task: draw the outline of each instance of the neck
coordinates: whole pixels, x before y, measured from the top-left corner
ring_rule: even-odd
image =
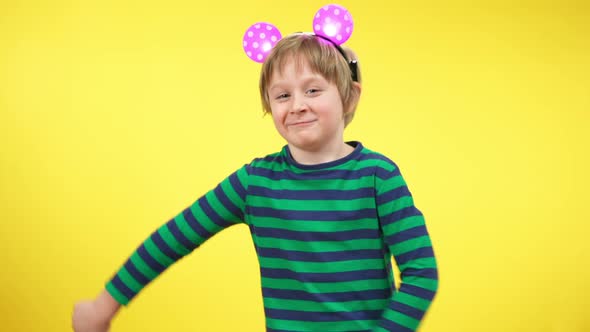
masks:
[[[353,147],[342,141],[338,144],[326,145],[314,150],[308,150],[299,148],[289,143],[289,149],[294,160],[300,164],[305,165],[312,165],[326,163],[343,158],[351,153],[354,149]]]

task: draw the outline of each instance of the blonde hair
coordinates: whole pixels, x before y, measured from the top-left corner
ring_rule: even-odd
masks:
[[[268,89],[272,77],[276,70],[280,73],[288,61],[295,60],[297,66],[307,64],[312,72],[322,75],[328,81],[336,85],[343,104],[345,126],[352,122],[360,96],[360,88],[354,84],[348,62],[332,43],[314,35],[298,33],[287,36],[279,41],[263,64],[260,77],[259,86],[264,113],[271,113]],[[342,47],[349,60],[356,60],[356,56],[351,49]],[[357,66],[357,83],[361,82],[360,70]]]

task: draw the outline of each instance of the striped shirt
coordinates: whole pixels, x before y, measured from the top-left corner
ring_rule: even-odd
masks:
[[[262,291],[267,332],[325,332],[416,331],[437,290],[438,278],[436,262],[422,213],[417,208],[396,164],[382,155],[366,148],[360,143],[353,141],[354,151],[344,158],[317,165],[300,165],[292,158],[287,145],[278,153],[254,160],[235,172],[177,216],[162,226],[147,238],[106,285],[107,290],[120,304],[127,304],[144,287],[172,264],[196,248],[216,233],[234,224],[245,223],[249,227],[259,261]],[[401,287],[395,289],[392,270],[392,256],[400,271]]]

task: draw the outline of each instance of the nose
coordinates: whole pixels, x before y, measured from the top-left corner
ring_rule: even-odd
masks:
[[[309,110],[309,107],[307,103],[302,96],[294,96],[292,105],[291,109],[291,113],[295,113],[302,112]]]

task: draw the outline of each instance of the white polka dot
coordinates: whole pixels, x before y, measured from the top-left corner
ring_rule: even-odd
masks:
[[[251,51],[247,51],[247,55],[250,57],[252,57],[252,52]]]
[[[329,5],[325,6],[321,9],[323,9],[325,11],[329,10]]]
[[[262,32],[259,36],[260,39],[265,39],[266,37],[267,36],[263,33]]]
[[[316,31],[319,31],[321,28],[322,27],[318,24],[316,24],[314,28]]]
[[[247,41],[243,41],[243,46],[246,47],[248,46],[248,42]]]
[[[247,37],[251,37],[250,38],[254,36],[252,35],[254,35],[252,31],[248,31],[247,35],[249,36]]]
[[[350,33],[350,27],[346,27],[345,31],[347,32],[345,33]]]
[[[349,16],[347,13],[344,17],[344,20],[347,21],[349,20]]]
[[[339,33],[336,37],[336,38],[338,41],[342,40],[342,37]]]
[[[267,25],[266,28],[269,32],[271,30],[274,28],[270,25]]]
[[[263,56],[262,54],[258,54],[257,57],[258,60],[262,60]]]
[[[272,37],[271,35],[271,40],[272,42],[276,42],[278,38],[274,35]]]
[[[322,15],[318,12],[316,15],[316,18],[320,18],[321,16]]]
[[[334,15],[336,15],[336,16],[340,14],[340,10],[339,9],[335,9],[334,11]]]
[[[261,25],[260,27],[260,24],[256,24],[255,27],[256,29],[260,29]]]
[[[257,49],[259,47],[259,43],[257,42],[255,42],[252,44],[253,48]]]

